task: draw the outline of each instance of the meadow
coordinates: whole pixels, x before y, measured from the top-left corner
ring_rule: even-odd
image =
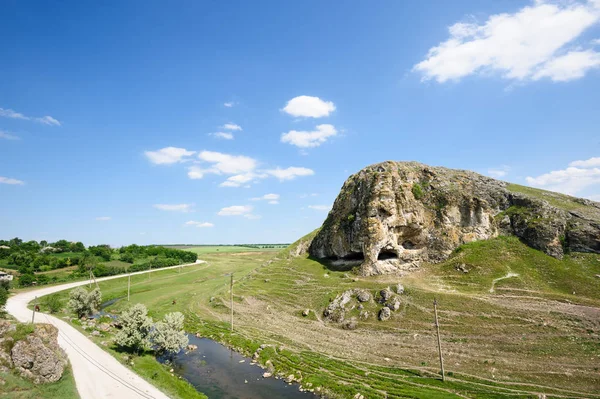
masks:
[[[244,251],[237,253],[205,252],[200,258],[209,263],[176,270],[159,271],[151,277],[137,276],[132,278],[131,303],[144,303],[155,320],[172,311],[182,311],[186,316],[186,331],[209,337],[251,356],[261,343],[273,346],[261,352],[259,361],[272,363],[276,371],[285,376],[295,374],[305,386],[319,387],[331,397],[353,397],[357,392],[370,398],[426,397],[431,398],[536,398],[542,393],[553,397],[598,398],[600,348],[600,256],[576,253],[557,260],[524,245],[515,238],[500,238],[463,245],[443,264],[425,265],[418,271],[402,277],[388,276],[364,278],[348,272],[336,272],[304,255],[294,257],[295,247],[277,253]],[[375,295],[381,289],[400,282],[405,286],[401,309],[387,322],[380,322],[375,317],[359,322],[357,330],[344,330],[340,325],[322,320],[323,309],[336,296],[349,288],[363,288]],[[433,298],[438,300],[447,381],[440,381],[433,321]],[[122,279],[99,283],[105,300],[126,297],[126,280]],[[229,332],[229,275],[234,272],[234,293],[235,329]],[[130,305],[122,298],[107,310],[118,313]],[[366,304],[366,310],[376,313],[378,306],[374,302]],[[310,309],[309,317],[301,316],[304,309]]]

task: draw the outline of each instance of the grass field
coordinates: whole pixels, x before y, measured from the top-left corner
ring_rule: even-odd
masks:
[[[186,247],[181,249],[189,250],[196,253],[200,255],[216,253],[233,253],[256,252],[276,252],[281,250],[281,248],[257,248],[238,246],[197,246],[193,247]]]
[[[278,372],[287,375],[300,372],[303,384],[322,387],[333,397],[351,398],[358,392],[369,398],[537,398],[542,392],[550,397],[600,398],[600,278],[600,256],[585,254],[573,254],[560,261],[528,247],[513,238],[501,238],[464,245],[445,263],[424,266],[418,271],[401,278],[390,276],[363,278],[347,273],[331,271],[305,256],[291,257],[286,250],[277,255],[267,252],[205,253],[201,256],[208,264],[189,267],[181,271],[160,271],[148,281],[146,275],[133,278],[131,303],[145,303],[155,319],[170,311],[182,311],[186,316],[186,331],[200,333],[232,346],[250,356],[261,343],[274,346],[262,351],[260,361],[271,361]],[[336,324],[321,320],[322,311],[332,298],[347,289],[361,287],[375,294],[381,289],[400,282],[406,287],[401,309],[387,322],[378,322],[375,317],[360,322],[356,331],[346,331]],[[434,298],[438,298],[443,347],[448,377],[446,384],[439,381],[432,304]],[[125,280],[114,280],[100,284],[105,300],[126,296]],[[229,333],[229,272],[235,272],[235,333]],[[122,299],[108,309],[118,313],[129,305]],[[379,307],[373,302],[365,307],[374,314]],[[468,274],[456,269],[457,264],[465,264]],[[301,317],[304,309],[311,309],[310,317]]]
[[[66,399],[79,398],[72,372],[69,366],[64,372],[62,377],[58,382],[49,384],[37,385],[12,373],[0,373],[0,380],[5,384],[0,383],[0,396],[5,399]]]

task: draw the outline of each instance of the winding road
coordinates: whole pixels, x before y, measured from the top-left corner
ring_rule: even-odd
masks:
[[[129,369],[108,353],[100,348],[84,335],[65,321],[53,316],[38,312],[35,316],[35,323],[45,323],[54,325],[59,330],[58,342],[67,354],[72,367],[77,389],[81,399],[98,399],[111,398],[120,399],[131,398],[164,399],[169,397]],[[31,322],[32,311],[27,308],[28,303],[38,297],[88,284],[88,280],[42,288],[20,293],[9,298],[5,307],[8,313],[21,322]],[[182,265],[132,273],[134,275],[195,265],[206,262],[198,261],[193,264]],[[98,282],[126,277],[126,274],[96,279]]]

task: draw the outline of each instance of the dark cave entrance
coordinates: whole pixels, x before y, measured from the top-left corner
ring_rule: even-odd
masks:
[[[378,256],[378,260],[383,260],[398,259],[398,256],[396,252],[395,251],[387,250],[381,250]]]

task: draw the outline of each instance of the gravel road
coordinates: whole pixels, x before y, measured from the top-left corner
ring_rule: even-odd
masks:
[[[131,398],[166,399],[166,395],[122,364],[65,321],[53,316],[38,312],[35,317],[35,323],[47,323],[55,326],[59,329],[58,343],[66,352],[72,367],[77,389],[81,399],[90,399],[113,398],[118,399]],[[31,322],[32,311],[27,308],[28,303],[38,297],[88,284],[88,280],[27,291],[10,297],[6,305],[7,312],[21,322]],[[127,277],[127,274],[96,279],[98,282],[108,280]],[[174,269],[182,266],[174,266],[150,271],[151,272],[168,269]],[[134,275],[148,273],[148,271],[130,273]],[[183,265],[189,266],[205,262],[198,260],[196,264]]]

